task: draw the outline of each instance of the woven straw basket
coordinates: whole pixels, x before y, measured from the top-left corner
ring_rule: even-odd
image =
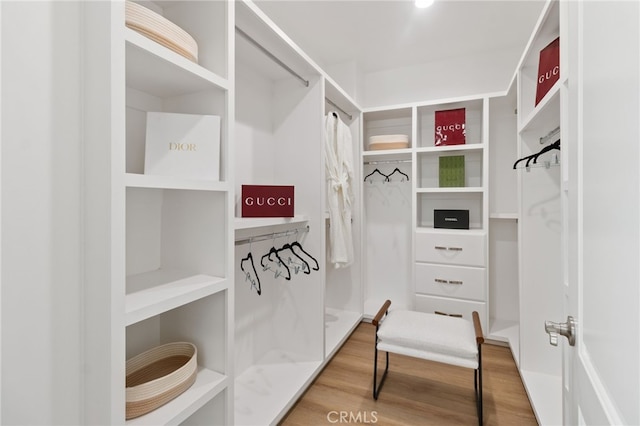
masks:
[[[175,398],[189,388],[195,381],[197,374],[197,350],[194,344],[186,342],[176,342],[159,346],[142,353],[126,361],[126,420],[137,417],[152,411]]]
[[[126,26],[142,34],[152,40],[195,62],[198,62],[198,45],[194,38],[181,28],[172,22],[160,15],[138,4],[131,1],[126,1],[125,8],[125,22]]]

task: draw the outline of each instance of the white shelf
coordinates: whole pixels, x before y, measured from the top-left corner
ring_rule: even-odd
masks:
[[[518,213],[491,213],[489,217],[491,218],[489,219],[495,219],[514,220],[518,220],[519,216]]]
[[[344,342],[361,321],[362,317],[360,313],[335,309],[326,307],[325,310],[325,357],[330,358]]]
[[[125,301],[126,325],[130,325],[172,309],[227,289],[227,279],[199,274],[194,275],[184,271],[176,270],[160,270],[133,275],[127,277],[127,293]]]
[[[521,121],[519,128],[519,132],[522,133],[528,131],[544,131],[545,133],[549,131],[554,127],[554,123],[559,123],[560,109],[560,93],[561,81],[558,81],[549,91],[532,112]],[[542,132],[539,136],[545,136]]]
[[[519,370],[537,420],[540,425],[562,425],[562,403],[563,399],[562,392],[562,380],[560,376],[545,374],[523,370]]]
[[[235,218],[235,229],[240,230],[256,228],[262,227],[284,225],[303,223],[308,221],[308,217],[304,215],[298,215],[291,218],[268,217],[266,218]]]
[[[297,355],[280,351],[271,351],[235,379],[235,424],[239,426],[244,425],[251,426],[273,424],[278,421],[295,402],[312,380],[321,366],[321,361],[312,361],[300,360]]]
[[[419,194],[456,193],[482,193],[485,189],[481,187],[444,187],[442,188],[417,188],[415,192]]]
[[[163,98],[180,94],[209,90],[215,88],[228,90],[229,86],[228,81],[203,67],[140,34],[133,30],[125,28],[126,41],[127,85]]]
[[[362,154],[363,157],[374,157],[394,155],[403,155],[410,156],[412,152],[412,148],[406,148],[402,149],[398,149],[378,150],[363,151]]]
[[[423,147],[416,148],[416,153],[436,154],[452,152],[463,151],[475,151],[484,149],[484,144],[480,143],[474,143],[472,144],[449,145],[445,146]]]
[[[199,366],[196,380],[192,386],[176,398],[155,410],[143,416],[126,421],[126,425],[177,425],[181,423],[221,392],[227,385],[227,377],[216,372],[200,367]]]
[[[213,191],[225,191],[229,190],[229,184],[224,182],[200,179],[192,179],[169,176],[149,175],[130,173],[125,174],[125,185],[128,187],[147,188],[170,189],[198,190]]]
[[[437,233],[438,234],[465,235],[477,235],[481,236],[486,234],[486,231],[481,229],[449,229],[443,228],[421,227],[417,227],[416,230],[417,233],[433,234]]]

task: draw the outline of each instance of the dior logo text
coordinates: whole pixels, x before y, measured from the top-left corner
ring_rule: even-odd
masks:
[[[452,124],[444,126],[437,126],[436,130],[439,132],[443,131],[451,131],[464,129],[464,124],[456,123],[457,124]]]
[[[196,149],[197,145],[192,143],[169,143],[169,150],[172,151],[196,151]]]
[[[245,205],[250,206],[256,205],[259,206],[292,206],[292,199],[288,197],[246,197],[244,201]]]
[[[542,83],[546,80],[548,80],[555,76],[559,74],[559,66],[557,65],[551,70],[539,76],[538,83]]]

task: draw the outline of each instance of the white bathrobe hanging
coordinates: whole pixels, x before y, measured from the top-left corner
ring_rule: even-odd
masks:
[[[340,120],[336,112],[330,112],[325,118],[325,158],[327,185],[327,198],[329,210],[330,229],[329,236],[329,257],[331,262],[336,268],[348,266],[353,262],[352,211],[353,195],[351,187],[351,183],[353,176],[353,151],[351,133],[349,127]]]

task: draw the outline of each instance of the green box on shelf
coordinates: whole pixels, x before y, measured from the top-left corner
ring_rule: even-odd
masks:
[[[454,156],[443,156],[439,157],[439,187],[465,187],[465,159],[464,155],[456,155]]]

